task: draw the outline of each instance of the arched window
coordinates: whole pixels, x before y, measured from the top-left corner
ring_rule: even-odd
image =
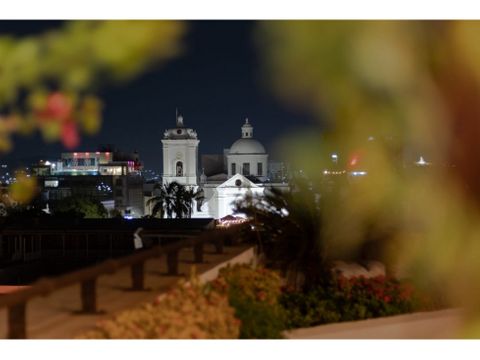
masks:
[[[183,163],[180,161],[179,160],[176,164],[176,176],[183,176]]]

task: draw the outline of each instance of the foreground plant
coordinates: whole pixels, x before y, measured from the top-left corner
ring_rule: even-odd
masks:
[[[95,329],[84,334],[79,338],[94,339],[234,339],[239,337],[239,322],[234,315],[234,310],[230,307],[227,297],[202,285],[194,279],[187,283],[183,282],[167,293],[158,297],[153,303],[147,304],[135,309],[124,311],[112,319],[104,320],[98,323]]]
[[[60,141],[68,149],[75,149],[80,143],[81,135],[95,135],[101,129],[103,101],[96,95],[99,88],[108,84],[125,82],[140,75],[150,68],[160,65],[180,54],[182,50],[182,41],[186,28],[184,23],[176,21],[68,21],[41,34],[19,37],[0,33],[0,153],[5,153],[13,149],[13,137],[20,135],[30,135],[38,130],[46,142]]]
[[[285,327],[284,312],[278,301],[283,283],[283,279],[275,272],[261,267],[256,268],[250,265],[238,264],[233,266],[229,266],[221,270],[218,278],[208,285],[213,289],[221,294],[228,295],[229,302],[234,309],[236,317],[241,321],[240,334],[240,338],[249,339],[258,339],[281,338],[281,334]]]
[[[410,284],[401,282],[392,278],[381,276],[371,278],[359,277],[347,278],[340,276],[332,281],[328,286],[318,287],[305,292],[285,291],[279,300],[287,314],[287,328],[293,328],[306,327],[335,322],[360,320],[378,317],[395,315],[412,312],[418,309],[423,309],[422,305]]]
[[[310,288],[323,282],[330,274],[327,258],[327,245],[326,238],[322,232],[321,216],[322,210],[318,191],[312,188],[305,179],[298,178],[292,181],[290,191],[281,191],[275,188],[267,190],[263,196],[248,195],[236,202],[236,212],[244,214],[251,219],[257,232],[260,252],[265,256],[267,266],[281,270],[290,286]]]

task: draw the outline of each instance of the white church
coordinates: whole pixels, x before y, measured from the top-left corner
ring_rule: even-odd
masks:
[[[208,165],[209,169],[202,168],[199,175],[198,156],[199,139],[195,130],[185,127],[183,117],[178,115],[176,122],[176,127],[166,130],[162,139],[163,149],[163,171],[162,178],[163,184],[170,183],[174,181],[184,185],[193,187],[197,191],[203,191],[204,200],[194,206],[193,218],[211,218],[220,219],[233,213],[233,205],[235,201],[249,193],[253,195],[262,195],[266,189],[274,187],[287,190],[289,185],[285,182],[272,183],[269,177],[269,156],[262,144],[253,138],[253,127],[247,119],[241,129],[241,137],[233,143],[229,149],[225,149],[223,155],[207,155],[203,158],[202,165]]]

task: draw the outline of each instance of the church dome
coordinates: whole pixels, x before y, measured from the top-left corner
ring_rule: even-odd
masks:
[[[264,154],[266,153],[265,149],[261,143],[253,138],[253,128],[250,123],[248,119],[246,119],[245,123],[242,127],[242,137],[233,143],[230,149],[230,154]]]
[[[264,154],[266,153],[265,149],[262,144],[258,141],[251,138],[241,138],[233,143],[230,149],[230,154]]]

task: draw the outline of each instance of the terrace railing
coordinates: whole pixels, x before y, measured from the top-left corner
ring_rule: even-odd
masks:
[[[96,265],[52,278],[41,278],[30,286],[12,293],[0,296],[0,308],[7,308],[7,337],[11,339],[27,339],[27,326],[26,313],[28,302],[36,297],[46,296],[56,291],[76,284],[80,284],[81,309],[79,314],[97,314],[97,302],[98,298],[97,287],[97,280],[99,276],[110,274],[126,267],[130,267],[131,275],[131,290],[138,291],[144,290],[145,270],[145,262],[150,259],[165,256],[168,271],[168,275],[178,275],[179,253],[183,248],[193,247],[194,263],[203,263],[204,245],[208,243],[213,243],[217,253],[223,253],[224,244],[228,243],[238,237],[240,229],[235,227],[227,230],[208,230],[196,237],[185,237],[176,243],[164,246],[157,245],[149,249],[139,250],[132,254],[121,258],[106,260]]]

